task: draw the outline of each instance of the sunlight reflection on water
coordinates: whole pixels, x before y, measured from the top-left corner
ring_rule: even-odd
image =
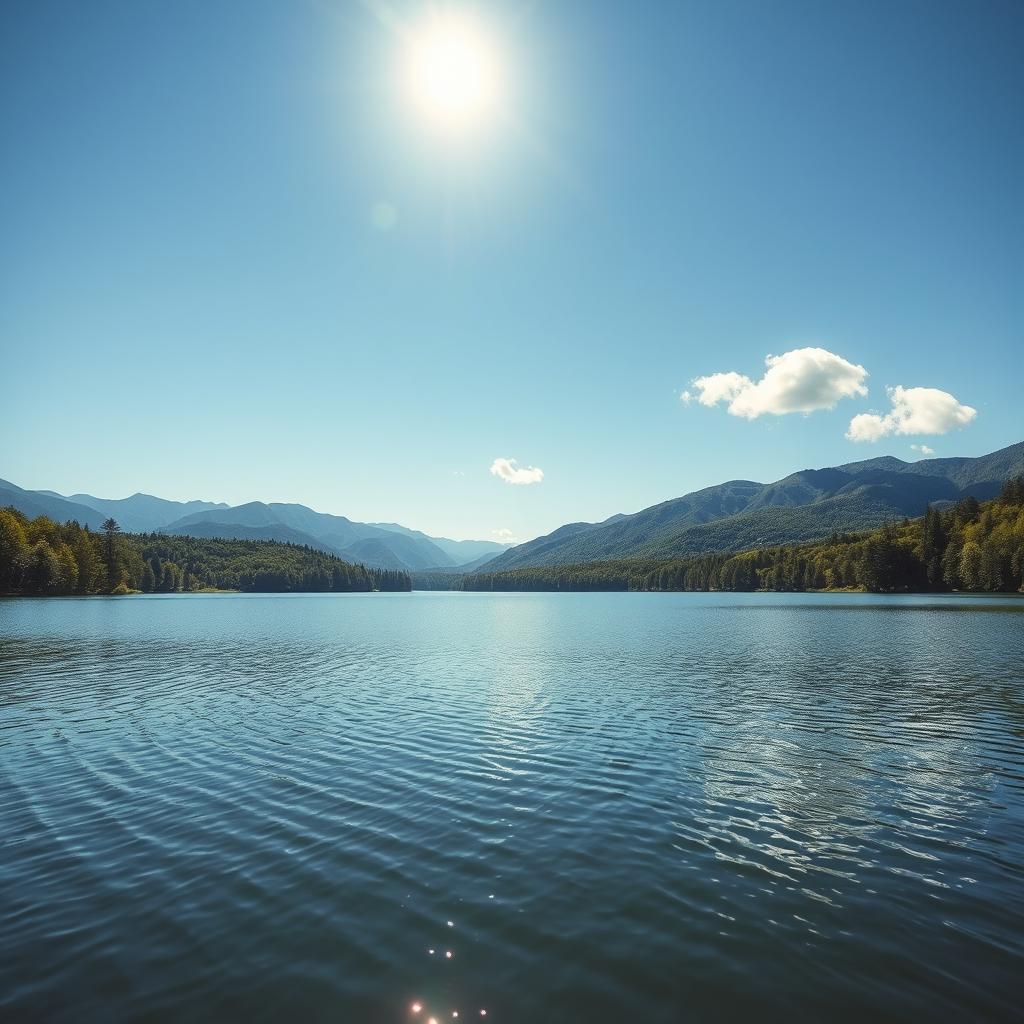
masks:
[[[492,1017],[496,1020],[673,1020],[746,1015],[1014,1017],[1022,956],[1024,832],[1024,602],[774,595],[409,595],[170,597],[0,602],[0,941],[0,1014],[58,1020],[280,1018],[389,1021]]]

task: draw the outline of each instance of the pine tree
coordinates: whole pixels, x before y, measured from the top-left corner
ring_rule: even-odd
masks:
[[[947,542],[946,534],[941,513],[930,504],[926,511],[922,527],[922,555],[928,586],[932,589],[940,589],[942,585],[942,558]]]
[[[107,571],[107,581],[109,589],[113,590],[118,581],[116,539],[121,530],[116,520],[110,517],[103,522],[102,527],[105,535],[104,540],[104,552]]]

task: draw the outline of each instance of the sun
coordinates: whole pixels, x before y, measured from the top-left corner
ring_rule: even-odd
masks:
[[[481,125],[495,111],[499,81],[499,64],[493,44],[479,26],[468,20],[450,15],[437,15],[429,23],[411,35],[408,58],[408,84],[412,100],[420,113],[432,124],[445,131],[461,131]]]

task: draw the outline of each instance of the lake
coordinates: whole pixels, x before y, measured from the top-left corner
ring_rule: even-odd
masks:
[[[454,1021],[522,1022],[762,1019],[1013,1019],[1019,1012],[1024,959],[1024,601],[1015,598],[744,594],[414,594],[354,595],[201,595],[0,601],[0,1010],[3,1020],[106,1021]]]

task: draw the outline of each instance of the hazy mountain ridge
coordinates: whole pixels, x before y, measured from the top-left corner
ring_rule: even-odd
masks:
[[[273,541],[295,544],[312,548],[331,554],[337,554],[336,550],[306,533],[279,524],[267,525],[229,524],[199,522],[184,530],[168,530],[152,531],[171,536],[189,536],[202,539],[243,540]]]
[[[471,561],[476,561],[488,554],[493,557],[496,551],[505,550],[506,546],[493,541],[471,540],[456,540],[428,535],[395,523],[371,523],[366,525],[378,529],[402,534],[431,542],[443,551],[452,560],[453,564],[462,566]]]
[[[735,480],[701,490],[601,524],[569,524],[547,535],[511,549],[479,567],[486,572],[637,557],[672,558],[709,551],[729,551],[827,537],[830,533],[867,529],[897,518],[919,516],[930,502],[954,501],[969,494],[981,499],[993,497],[1007,478],[1024,474],[1024,443],[1020,443],[978,458],[944,458],[908,463],[891,455],[836,467],[802,470],[769,484]]]
[[[30,516],[45,515],[59,523],[73,520],[98,530],[105,519],[113,516],[127,533],[165,533],[170,535],[247,540],[274,540],[308,546],[372,568],[408,571],[439,567],[473,566],[504,550],[505,546],[492,541],[460,541],[433,537],[397,524],[369,524],[354,522],[346,517],[318,512],[302,504],[250,502],[237,506],[198,500],[180,502],[141,493],[122,499],[105,499],[82,493],[68,497],[49,490],[29,491],[0,479],[0,505],[11,505]]]
[[[0,480],[0,506],[14,506],[30,518],[44,515],[58,522],[77,521],[83,526],[87,525],[92,529],[98,529],[106,516],[100,511],[66,499],[53,492],[29,491],[5,480]]]
[[[105,499],[82,493],[70,495],[68,500],[93,508],[117,520],[124,530],[131,532],[152,532],[186,514],[222,508],[226,508],[226,504],[195,500],[180,502],[138,492],[125,499]]]
[[[52,491],[29,491],[0,479],[0,505],[10,504],[31,516],[45,515],[59,522],[75,520],[96,530],[110,514],[129,532],[156,532],[205,538],[278,540],[312,547],[370,567],[414,572],[489,571],[637,557],[672,558],[709,551],[727,551],[827,537],[830,533],[867,529],[897,518],[918,516],[929,503],[955,501],[969,493],[981,500],[994,496],[1008,477],[1024,474],[1024,442],[977,458],[945,458],[906,462],[890,455],[821,469],[804,469],[769,484],[735,479],[666,501],[632,514],[618,514],[598,523],[569,523],[550,533],[510,549],[491,541],[459,541],[432,537],[396,523],[360,523],[298,504],[251,502],[236,506],[201,501],[177,502],[139,493],[124,499],[101,499],[84,493],[66,497]]]
[[[406,529],[383,529],[369,524],[357,523],[343,516],[321,513],[300,504],[251,502],[241,506],[196,513],[169,524],[165,531],[174,534],[189,534],[201,525],[206,529],[221,528],[225,533],[240,524],[284,531],[296,530],[312,539],[312,545],[336,553],[349,560],[379,568],[404,570],[419,569],[437,565],[455,565],[455,560],[424,534]]]

